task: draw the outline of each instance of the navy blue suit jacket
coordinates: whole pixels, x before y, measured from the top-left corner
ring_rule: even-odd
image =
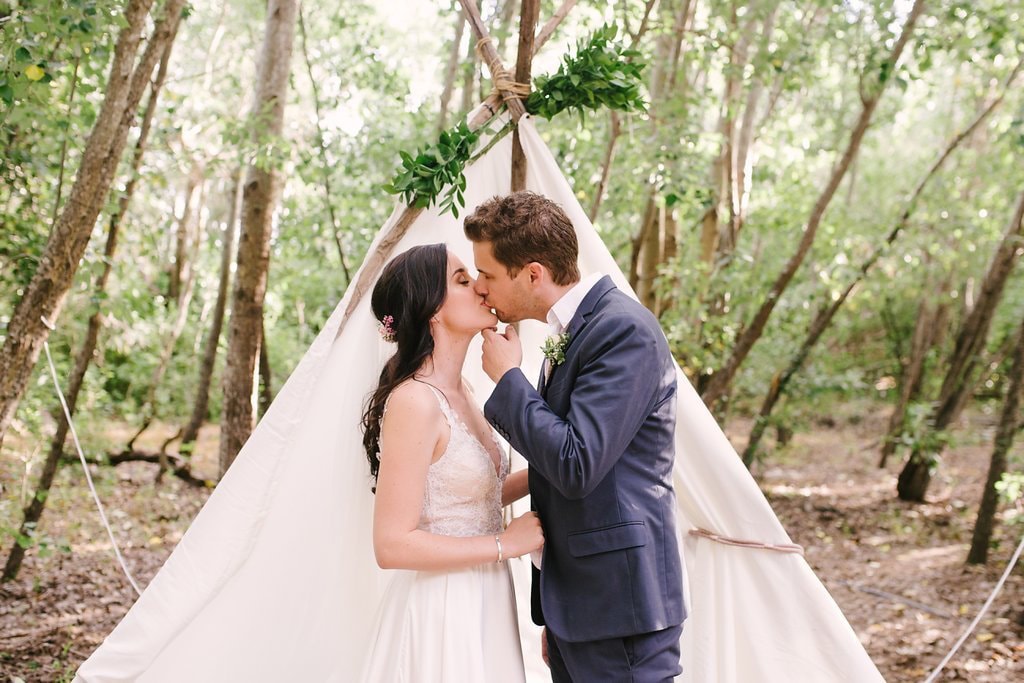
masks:
[[[545,530],[542,571],[533,570],[532,617],[564,641],[581,642],[646,633],[681,624],[687,615],[683,597],[683,571],[676,533],[676,504],[672,481],[676,403],[676,369],[661,328],[653,315],[603,277],[586,296],[566,330],[569,339],[564,362],[554,367],[549,380],[537,391],[518,368],[504,374],[483,409],[490,422],[529,463],[530,497]]]

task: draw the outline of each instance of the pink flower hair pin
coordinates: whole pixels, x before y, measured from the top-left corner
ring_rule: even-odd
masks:
[[[378,323],[378,331],[381,337],[385,342],[392,343],[396,341],[396,331],[394,327],[394,318],[390,315],[385,315]]]

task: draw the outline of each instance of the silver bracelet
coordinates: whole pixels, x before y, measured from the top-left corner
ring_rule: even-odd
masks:
[[[501,563],[503,560],[503,552],[502,545],[500,539],[500,534],[494,536],[497,547],[498,552],[497,563]]]

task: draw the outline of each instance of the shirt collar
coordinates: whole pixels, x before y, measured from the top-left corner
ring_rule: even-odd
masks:
[[[583,300],[593,287],[603,277],[602,273],[591,273],[579,281],[560,298],[549,310],[546,317],[550,332],[556,334],[562,332],[569,324]]]

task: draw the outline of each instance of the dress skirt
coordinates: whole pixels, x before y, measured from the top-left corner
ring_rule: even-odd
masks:
[[[379,608],[368,655],[360,681],[407,683],[523,683],[525,676],[517,619],[515,597],[511,574],[507,563],[491,563],[461,570],[437,572],[396,570]]]

